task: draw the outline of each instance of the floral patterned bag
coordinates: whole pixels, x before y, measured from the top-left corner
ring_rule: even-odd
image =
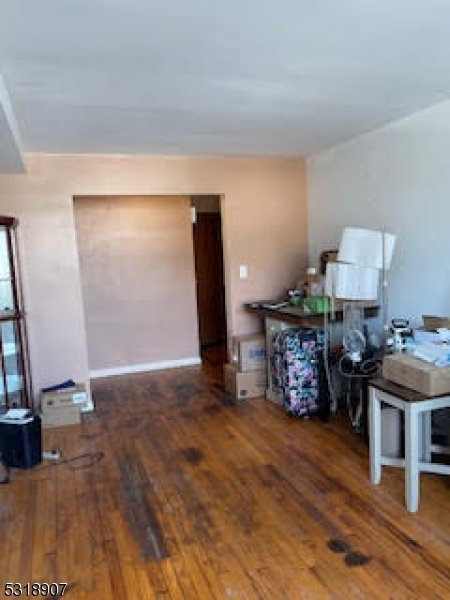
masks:
[[[320,410],[319,386],[318,354],[323,348],[323,332],[312,329],[296,328],[282,331],[276,334],[274,341],[272,363],[272,375],[276,381],[277,386],[282,390],[284,408],[288,413],[298,416],[306,417]]]

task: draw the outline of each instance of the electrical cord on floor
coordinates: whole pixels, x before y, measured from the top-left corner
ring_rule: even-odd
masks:
[[[338,365],[339,372],[345,377],[358,379],[374,377],[380,373],[380,364],[376,359],[370,358],[358,363],[353,362],[347,353],[341,356]],[[345,367],[345,363],[351,367],[349,368]]]
[[[65,459],[56,461],[47,465],[49,467],[54,467],[64,465],[68,465],[72,469],[82,469],[91,467],[103,460],[104,456],[104,452],[89,452],[82,454],[78,455]]]
[[[347,379],[351,380],[360,380],[371,378],[379,374],[380,372],[380,364],[375,358],[368,358],[363,361],[355,363],[348,354],[343,354],[340,359],[338,365],[339,372]],[[362,398],[360,389],[360,396],[359,401],[355,409],[351,406],[350,393],[348,391],[346,395],[348,415],[352,425],[355,430],[359,431],[361,427],[361,421],[363,409]]]
[[[10,475],[11,471],[10,467],[5,463],[0,453],[0,484],[8,484],[10,481]]]

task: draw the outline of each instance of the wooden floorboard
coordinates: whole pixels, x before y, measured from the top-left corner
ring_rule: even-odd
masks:
[[[6,582],[68,582],[65,598],[78,599],[268,599],[448,599],[450,595],[450,478],[422,473],[420,510],[410,515],[404,508],[404,471],[384,467],[381,486],[371,486],[368,477],[368,448],[363,439],[352,431],[344,415],[333,416],[327,424],[317,419],[301,420],[286,416],[279,408],[260,398],[236,403],[223,391],[216,364],[204,369],[193,368],[96,380],[92,386],[97,411],[85,417],[83,425],[44,431],[44,449],[61,451],[60,463],[45,463],[26,471],[14,470],[11,484],[0,487],[1,550],[0,554],[1,594]]]

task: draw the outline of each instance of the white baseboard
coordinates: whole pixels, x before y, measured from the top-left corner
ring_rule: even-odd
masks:
[[[156,362],[133,365],[129,365],[102,369],[95,369],[90,371],[90,378],[93,379],[119,375],[137,373],[158,370],[162,370],[190,366],[200,365],[201,361],[200,357],[193,357],[191,358],[179,359],[175,360]]]

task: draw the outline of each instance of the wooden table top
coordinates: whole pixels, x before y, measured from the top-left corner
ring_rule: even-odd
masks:
[[[409,402],[418,402],[431,399],[431,398],[444,397],[450,394],[441,394],[437,396],[428,396],[422,393],[399,385],[389,380],[382,377],[378,377],[369,381],[369,385],[375,388],[398,397],[403,400]]]
[[[245,303],[244,307],[246,311],[261,317],[266,317],[292,324],[297,324],[300,326],[321,325],[324,321],[324,313],[315,313],[307,312],[301,307],[292,306],[288,305],[277,309],[268,307],[269,302],[262,302]],[[379,310],[379,305],[364,305],[364,317],[373,317],[377,315]],[[334,320],[338,321],[342,321],[343,315],[342,307],[341,306],[334,311]],[[332,321],[332,315],[328,312],[328,319]]]

